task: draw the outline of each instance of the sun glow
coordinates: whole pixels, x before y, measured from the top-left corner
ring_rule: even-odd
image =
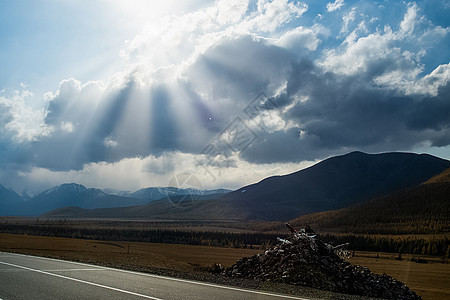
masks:
[[[158,23],[162,17],[169,15],[176,15],[181,13],[185,13],[193,9],[198,9],[202,2],[198,0],[186,0],[182,1],[170,0],[165,1],[143,0],[115,0],[111,1],[107,0],[103,0],[104,6],[111,9],[113,13],[117,15],[123,23],[123,24],[132,28],[140,30],[146,24],[152,24],[158,27]]]

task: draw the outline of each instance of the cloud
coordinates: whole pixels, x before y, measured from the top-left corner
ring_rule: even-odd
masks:
[[[248,1],[236,0],[232,1],[226,0],[222,0],[217,2],[218,11],[217,20],[220,24],[229,23],[233,23],[238,22],[242,18],[246,11],[248,6]]]
[[[7,104],[7,100],[0,98],[0,130],[2,133],[2,137],[7,131],[6,127],[13,119],[13,117],[10,111],[10,109],[8,105]]]
[[[114,147],[118,146],[118,142],[114,140],[110,137],[106,137],[104,140],[104,144],[107,148],[110,147]]]
[[[61,124],[61,128],[59,128],[63,131],[65,131],[69,133],[73,133],[75,130],[75,125],[73,123],[69,122],[64,122],[64,120]]]
[[[447,85],[450,81],[450,63],[445,65],[440,65],[434,70],[429,74],[428,74],[422,78],[415,82],[411,83],[403,89],[406,94],[423,94],[427,95],[438,96],[440,88]]]
[[[411,35],[415,29],[415,25],[417,21],[417,14],[418,16],[417,8],[416,4],[410,4],[404,17],[404,18],[400,24],[400,33],[403,35]]]
[[[217,101],[224,98],[233,99],[238,103],[231,103],[233,106],[238,105],[235,111],[245,107],[245,102],[252,99],[248,96],[255,95],[260,91],[266,89],[272,91],[278,89],[289,70],[294,60],[294,56],[285,49],[273,45],[265,40],[256,38],[249,36],[245,36],[232,39],[224,39],[217,45],[212,47],[196,60],[192,65],[188,67],[184,75],[198,91],[201,95],[209,95]],[[241,97],[245,95],[245,99]]]
[[[448,133],[450,126],[450,119],[446,113],[450,108],[449,96],[450,82],[448,81],[441,85],[436,96],[402,95],[391,92],[389,88],[373,86],[362,77],[350,75],[346,76],[324,72],[310,61],[303,61],[294,68],[288,81],[286,91],[272,100],[287,107],[282,117],[285,121],[289,120],[297,126],[285,131],[275,131],[267,134],[260,140],[252,144],[242,155],[247,160],[255,163],[284,161],[295,161],[299,157],[311,159],[319,155],[326,156],[338,152],[344,152],[355,149],[377,152],[386,149],[410,149],[421,143],[427,142],[434,146],[447,146],[449,142]],[[296,101],[300,98],[309,99],[306,101]],[[440,72],[447,66],[439,66]]]
[[[276,0],[272,1],[264,0],[259,0],[257,6],[257,12],[254,13],[255,17],[251,16],[247,21],[249,28],[257,31],[268,32],[274,32],[281,26],[286,24],[300,17],[308,10],[308,6],[306,3],[298,2],[293,3],[286,0]]]
[[[376,31],[365,36],[361,36],[366,30],[361,31],[359,27],[349,34],[340,47],[325,52],[325,58],[319,63],[323,68],[336,74],[349,75],[360,74],[364,76],[368,76],[367,80],[372,81],[378,85],[388,86],[395,90],[400,90],[405,94],[422,93],[436,94],[436,88],[432,85],[428,86],[420,85],[423,89],[420,93],[415,86],[424,79],[419,79],[424,69],[423,59],[430,46],[431,40],[438,41],[444,37],[449,29],[432,25],[424,16],[419,16],[417,5],[409,5],[403,19],[400,23],[398,31],[393,31],[389,25],[385,25],[384,32]],[[344,28],[348,25],[344,19]],[[430,73],[426,78],[434,77]],[[412,38],[416,43],[409,43]],[[427,38],[433,36],[432,40]],[[351,13],[356,10],[352,9]]]
[[[26,89],[12,91],[13,92],[11,96],[0,96],[0,104],[3,110],[1,119],[3,132],[12,136],[15,142],[35,141],[41,137],[49,135],[52,130],[44,124],[45,113],[45,109],[35,109],[31,103],[34,97],[33,93]]]
[[[274,46],[275,45],[289,49],[294,51],[301,56],[307,55],[311,51],[315,51],[320,43],[320,40],[318,36],[319,32],[312,29],[316,28],[306,28],[299,26],[283,34],[278,40],[274,42]]]
[[[354,21],[356,16],[356,7],[353,7],[348,13],[344,14],[342,18],[343,22],[341,30],[341,33],[346,31],[347,33],[350,22]]]
[[[77,130],[82,130],[90,121],[90,119],[101,101],[106,86],[101,82],[88,82],[84,84],[77,80],[72,78],[69,79],[60,82],[58,89],[54,94],[50,93],[48,97],[49,104],[47,110],[45,121],[48,125],[53,126],[55,131],[59,129],[71,133]]]
[[[340,9],[344,4],[344,0],[337,0],[333,3],[328,3],[326,7],[328,12],[332,12]]]

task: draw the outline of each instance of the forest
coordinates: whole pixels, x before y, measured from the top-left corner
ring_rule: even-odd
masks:
[[[121,228],[97,228],[93,226],[86,228],[75,227],[61,222],[62,223],[38,224],[0,224],[0,232],[5,233],[55,237],[61,237],[96,240],[178,244],[239,248],[265,249],[277,243],[277,237],[285,238],[288,234],[257,232],[246,233],[211,231],[194,231],[173,229]],[[358,234],[324,234],[319,236],[323,241],[335,245],[349,243],[348,250],[386,252],[408,254],[429,255],[441,257],[446,259],[450,258],[450,239],[445,235],[380,235]]]

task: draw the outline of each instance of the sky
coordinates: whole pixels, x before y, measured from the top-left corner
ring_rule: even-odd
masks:
[[[132,191],[149,186],[188,185],[182,178],[194,178],[198,189],[224,188],[235,189],[273,175],[282,175],[302,169],[329,157],[357,150],[372,153],[399,151],[431,154],[450,160],[450,1],[351,1],[225,0],[221,1],[67,0],[0,0],[0,184],[32,195],[59,184],[73,182],[93,187]]]

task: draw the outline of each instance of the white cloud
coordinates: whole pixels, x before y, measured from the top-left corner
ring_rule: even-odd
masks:
[[[350,22],[354,21],[356,17],[356,7],[353,7],[352,10],[345,14],[344,15],[342,18],[343,22],[341,30],[341,33],[346,31],[347,33]]]
[[[78,125],[82,127],[86,126],[101,100],[106,90],[105,84],[99,81],[91,81],[84,84],[73,78],[62,80],[56,93],[47,93],[48,106],[45,120],[47,124],[54,127],[54,129],[60,129],[67,132],[74,132]]]
[[[10,117],[4,125],[6,130],[10,132],[13,136],[14,140],[18,142],[35,141],[42,137],[47,136],[52,132],[51,128],[45,124],[44,119],[45,121],[46,111],[42,108],[35,108],[32,102],[36,102],[35,97],[31,91],[24,89],[22,90],[15,90],[12,96],[8,97],[0,96],[0,102],[8,111]],[[25,84],[20,86],[26,88]]]
[[[376,33],[357,39],[354,43],[352,40],[356,39],[356,35],[353,34],[351,39],[346,40],[346,44],[345,51],[340,54],[335,50],[331,50],[326,53],[326,59],[320,64],[326,69],[333,72],[348,75],[359,73],[363,73],[368,70],[370,63],[391,57],[393,52],[397,52],[397,57],[399,51],[394,48],[389,47],[390,37]]]
[[[335,0],[335,2],[333,3],[328,3],[326,7],[328,12],[332,12],[340,9],[344,4],[344,0]]]
[[[274,42],[274,44],[288,49],[295,50],[303,52],[302,49],[306,49],[310,51],[315,51],[320,43],[320,39],[318,37],[318,33],[314,31],[310,28],[305,28],[301,26],[293,29],[287,32],[281,36],[278,40]]]
[[[292,3],[287,0],[276,0],[272,1],[266,0],[258,0],[258,10],[252,14],[248,20],[249,28],[257,31],[268,32],[274,32],[281,26],[294,20],[302,16],[308,9],[307,4],[302,2]]]
[[[133,68],[143,67],[151,73],[161,68],[173,66],[179,69],[193,61],[207,50],[215,46],[224,40],[246,35],[270,38],[272,33],[276,32],[285,25],[299,18],[307,11],[308,7],[304,2],[291,2],[287,0],[277,0],[271,1],[259,0],[256,10],[248,11],[248,1],[224,1],[219,1],[213,6],[179,16],[166,16],[159,19],[157,27],[153,22],[145,26],[144,30],[126,43],[126,48],[122,50],[121,54]]]
[[[398,85],[406,95],[428,95],[437,96],[440,87],[446,86],[450,81],[450,63],[448,64],[440,65],[430,73],[416,81],[411,81],[403,83],[403,85]]]
[[[325,58],[318,63],[326,70],[345,75],[364,74],[377,85],[390,87],[398,91],[409,94],[418,92],[417,86],[424,87],[418,82],[425,82],[426,78],[435,78],[431,74],[422,79],[418,79],[423,71],[422,59],[430,45],[444,36],[449,32],[449,28],[444,28],[434,25],[418,14],[419,10],[415,4],[409,4],[403,19],[400,23],[398,31],[393,31],[389,25],[385,25],[384,32],[377,31],[366,35],[368,30],[364,22],[360,22],[357,28],[347,35],[339,48],[329,50],[325,52]],[[343,26],[341,32],[348,31],[348,23],[355,20],[356,7],[343,16]],[[428,88],[424,88],[420,94],[429,93],[436,94],[437,82],[444,84],[442,80],[438,80]],[[409,43],[412,39],[416,43]]]
[[[116,147],[118,146],[118,142],[116,141],[111,137],[106,137],[104,140],[104,144],[107,148]]]
[[[64,120],[61,124],[61,130],[63,131],[67,131],[65,132],[71,133],[75,131],[75,125],[73,123],[69,122],[64,122]]]
[[[416,5],[417,4],[410,4],[404,17],[404,18],[400,24],[400,34],[405,35],[411,35],[413,32],[417,21],[418,9]]]
[[[241,19],[247,10],[248,4],[248,0],[232,0],[234,1],[226,0],[219,0],[217,3],[218,11],[217,20],[220,24],[231,23],[235,23],[241,20]]]

